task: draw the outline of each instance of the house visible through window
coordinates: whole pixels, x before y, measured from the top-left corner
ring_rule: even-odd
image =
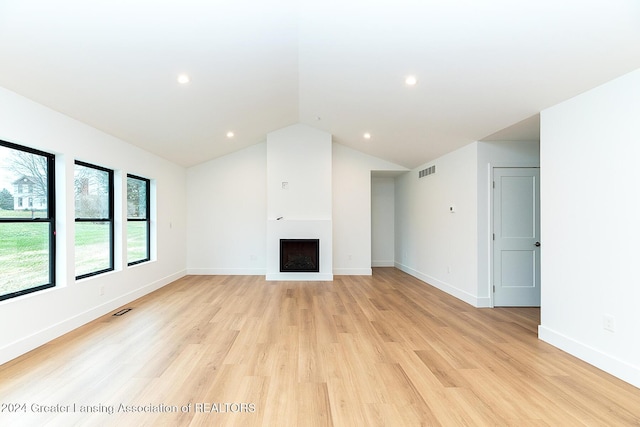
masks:
[[[55,220],[54,171],[55,159],[54,155],[0,140],[0,301],[55,286]],[[15,190],[12,195],[9,189]],[[38,201],[34,206],[34,200]]]

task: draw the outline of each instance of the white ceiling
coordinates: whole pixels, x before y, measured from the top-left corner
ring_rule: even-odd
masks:
[[[496,139],[530,139],[541,110],[640,67],[640,0],[547,0],[525,1],[501,0],[299,0],[173,0],[0,0],[0,85],[161,156],[188,167],[265,140],[266,133],[299,122],[330,132],[337,142],[407,167],[415,167],[468,143],[498,132]],[[176,82],[178,73],[188,73],[192,81],[183,87]],[[415,73],[419,83],[413,87],[404,86],[404,77]],[[500,131],[524,120],[522,127],[516,126],[501,136]],[[225,135],[230,129],[236,133],[231,141]],[[371,132],[371,140],[363,139],[363,132]]]

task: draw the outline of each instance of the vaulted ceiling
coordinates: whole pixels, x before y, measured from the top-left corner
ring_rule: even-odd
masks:
[[[468,143],[498,132],[494,138],[535,139],[539,111],[640,67],[640,2],[633,0],[547,0],[525,1],[499,0],[217,0],[57,0],[0,0],[0,86],[187,167],[263,141],[268,132],[299,122],[332,133],[334,141],[407,167],[414,167]],[[408,74],[418,78],[414,87],[404,84]],[[179,84],[176,77],[186,72],[190,83]]]

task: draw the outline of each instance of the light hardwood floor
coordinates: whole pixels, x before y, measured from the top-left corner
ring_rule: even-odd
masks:
[[[18,404],[17,413],[0,412],[0,425],[210,426],[215,425],[260,426],[403,426],[511,425],[515,426],[640,425],[640,390],[536,339],[539,312],[538,308],[476,309],[397,270],[377,268],[371,277],[337,276],[333,282],[267,282],[261,276],[189,276],[126,306],[133,309],[121,317],[108,315],[0,367],[0,404]],[[35,413],[36,405],[58,405],[47,409],[69,409],[72,413]],[[91,404],[96,413],[79,412]],[[123,412],[123,406],[143,412]],[[174,412],[155,412],[163,407]]]

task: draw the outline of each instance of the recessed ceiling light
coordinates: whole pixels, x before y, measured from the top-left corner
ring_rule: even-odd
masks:
[[[405,84],[409,86],[415,86],[417,83],[417,79],[415,76],[411,75],[405,78]]]
[[[230,131],[229,132],[228,131],[226,135],[227,137],[228,138],[233,138],[235,136],[234,132]]]
[[[364,133],[363,136],[364,138],[368,140],[369,139],[371,139],[371,134],[367,132],[368,133]]]
[[[177,81],[181,84],[186,84],[190,82],[190,79],[188,75],[184,74],[180,74],[177,79]]]

